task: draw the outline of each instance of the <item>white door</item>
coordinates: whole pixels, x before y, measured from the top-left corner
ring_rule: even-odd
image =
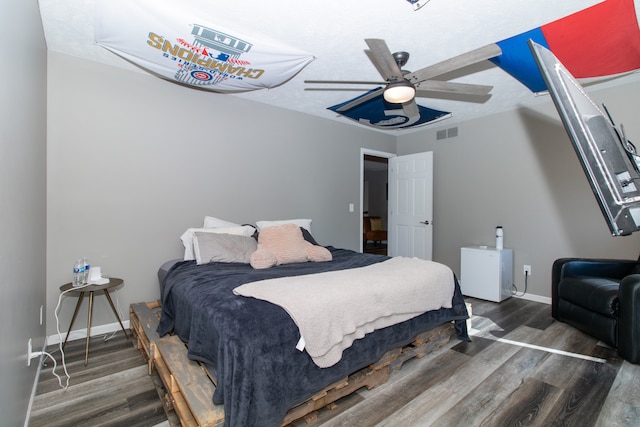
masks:
[[[433,152],[426,152],[391,158],[389,164],[389,239],[388,252],[390,256],[400,256],[415,257],[432,260],[432,240],[433,236],[432,219],[433,175]]]

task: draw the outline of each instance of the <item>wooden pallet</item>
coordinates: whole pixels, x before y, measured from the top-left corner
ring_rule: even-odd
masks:
[[[183,342],[176,336],[167,336],[152,342],[154,361],[154,365],[167,390],[172,402],[174,409],[180,420],[182,427],[207,427],[220,426],[224,424],[224,410],[222,405],[214,405],[211,399],[215,390],[215,386],[208,376],[205,369],[197,362],[188,359],[186,354],[187,350]]]
[[[384,384],[392,374],[400,369],[403,363],[415,357],[421,358],[436,349],[445,345],[455,333],[454,323],[447,323],[438,327],[420,334],[407,346],[396,348],[386,352],[377,362],[350,375],[345,379],[328,387],[301,404],[289,410],[282,424],[287,425],[301,418],[311,421],[317,417],[316,411],[324,407],[330,407],[338,400],[364,387],[371,389]]]
[[[159,336],[156,331],[159,321],[161,310],[161,302],[159,300],[145,303],[135,303],[130,305],[130,328],[136,341],[137,348],[143,355],[148,362],[149,376],[152,373],[154,357],[151,343],[159,339]]]
[[[221,426],[224,422],[224,410],[222,405],[214,405],[211,400],[215,387],[215,380],[207,370],[197,362],[188,359],[186,345],[177,336],[158,337],[156,330],[159,320],[157,313],[159,302],[131,304],[130,313],[131,328],[138,341],[138,347],[149,362],[150,373],[154,366],[167,390],[169,404],[164,406],[166,410],[175,410],[183,427],[200,426]],[[289,410],[282,424],[287,425],[299,419],[314,420],[319,409],[334,406],[336,401],[364,387],[371,389],[385,383],[391,374],[399,370],[404,362],[415,357],[420,358],[447,343],[456,332],[453,323],[449,322],[431,330],[421,333],[407,346],[390,350],[381,357],[379,361],[370,365],[327,387],[309,399]]]

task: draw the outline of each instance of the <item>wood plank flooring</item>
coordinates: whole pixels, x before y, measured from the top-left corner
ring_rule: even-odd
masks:
[[[330,409],[323,409],[307,419],[292,423],[294,427],[364,426],[555,426],[608,427],[640,425],[640,365],[633,365],[620,359],[616,352],[568,325],[553,321],[548,305],[512,298],[499,304],[467,298],[473,306],[473,339],[470,343],[454,340],[443,348],[423,358],[410,361],[385,384],[372,390],[363,389],[339,401]],[[66,391],[60,390],[48,367],[42,369],[30,426],[137,426],[176,425],[175,413],[164,414],[160,398],[165,393],[156,375],[148,376],[142,356],[120,332],[110,341],[92,338],[88,368],[83,366],[84,340],[67,343],[67,360],[72,383]]]
[[[614,350],[567,325],[552,320],[549,305],[513,298],[499,304],[468,298],[473,307],[472,327],[475,335],[470,343],[456,341],[424,358],[411,361],[387,383],[373,390],[360,390],[357,394],[339,401],[333,410],[322,410],[312,422],[297,422],[296,426],[316,427],[341,426],[544,426],[608,426],[640,426],[640,366],[623,361]],[[526,346],[538,346],[603,359],[603,363]]]
[[[49,358],[42,367],[35,399],[33,403],[29,427],[48,426],[101,426],[144,427],[153,426],[167,420],[158,392],[162,384],[154,381],[154,377],[148,375],[148,367],[140,353],[134,346],[135,339],[126,339],[121,330],[106,342],[102,336],[91,337],[88,366],[84,367],[85,340],[69,341],[65,348],[65,355],[67,370],[71,378],[67,390],[60,388],[58,380],[51,374],[53,364]],[[46,349],[57,359],[56,373],[61,376],[63,386],[66,382],[57,344]]]

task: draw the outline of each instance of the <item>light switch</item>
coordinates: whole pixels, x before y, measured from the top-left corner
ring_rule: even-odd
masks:
[[[355,204],[351,203],[349,205],[349,212],[354,212],[354,205]]]

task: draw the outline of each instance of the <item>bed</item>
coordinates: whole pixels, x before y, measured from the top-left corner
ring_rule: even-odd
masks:
[[[301,334],[297,324],[282,306],[267,301],[234,294],[234,290],[244,284],[285,277],[294,277],[301,280],[306,276],[366,267],[389,261],[390,257],[362,253],[328,246],[324,249],[331,255],[331,261],[289,263],[258,270],[247,263],[214,261],[204,263],[188,260],[168,263],[160,269],[162,310],[158,332],[160,336],[173,333],[188,345],[188,358],[204,363],[217,379],[212,403],[224,405],[225,425],[229,427],[254,425],[277,426],[281,424],[287,411],[329,385],[375,362],[388,350],[408,344],[419,334],[449,322],[454,322],[458,338],[468,340],[466,327],[467,311],[457,280],[453,277],[455,286],[450,307],[429,311],[397,324],[375,330],[361,339],[355,339],[351,345],[342,352],[340,360],[329,367],[319,367],[306,351],[299,351]],[[306,241],[315,242],[309,233],[302,229]]]

